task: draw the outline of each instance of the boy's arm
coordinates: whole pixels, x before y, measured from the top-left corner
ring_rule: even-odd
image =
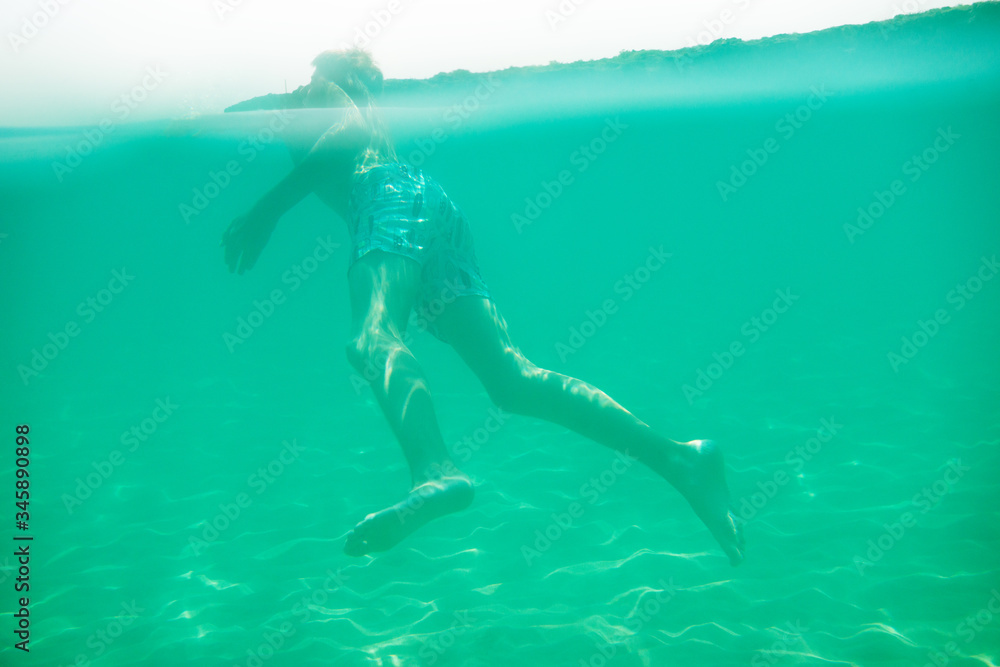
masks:
[[[367,144],[368,138],[363,125],[349,115],[320,138],[300,164],[257,202],[248,213],[235,219],[224,233],[221,244],[225,250],[225,261],[231,271],[243,272],[252,268],[268,240],[280,217],[312,191],[323,178],[327,178],[332,170],[349,164]]]
[[[284,179],[258,200],[250,212],[252,216],[276,221],[315,189],[318,184],[329,175],[330,170],[354,158],[366,146],[367,138],[363,127],[346,116],[342,121],[331,127],[316,143],[306,156]]]

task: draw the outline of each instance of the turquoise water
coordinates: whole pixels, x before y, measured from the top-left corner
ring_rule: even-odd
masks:
[[[256,112],[117,126],[75,167],[65,161],[94,128],[5,129],[2,140],[0,271],[5,330],[1,403],[9,441],[2,480],[13,487],[15,424],[30,425],[30,530],[31,537],[30,655],[14,649],[15,548],[3,549],[3,665],[653,665],[994,665],[1000,663],[997,485],[999,435],[996,338],[1000,318],[998,156],[998,11],[980,4],[974,21],[935,15],[908,29],[829,32],[826,53],[802,51],[778,88],[731,66],[730,87],[699,94],[712,54],[675,74],[691,84],[680,92],[650,79],[610,97],[575,89],[586,105],[514,93],[511,84],[466,115],[453,115],[468,93],[384,110],[401,152],[434,175],[471,217],[481,266],[518,346],[540,366],[588,380],[672,439],[714,438],[726,448],[733,500],[747,520],[747,562],[734,570],[680,496],[639,464],[622,471],[612,452],[548,422],[496,412],[478,381],[449,348],[422,332],[411,343],[428,376],[444,438],[478,489],[472,508],[428,525],[385,554],[352,560],[341,553],[345,535],[363,515],[399,500],[410,482],[405,462],[368,388],[358,382],[342,350],[348,338],[347,231],[316,199],[308,199],[283,219],[257,266],[243,277],[227,273],[218,244],[221,231],[292,165],[285,145],[304,146],[337,112]],[[864,70],[850,53],[885,53]],[[935,76],[912,76],[933,61]]]

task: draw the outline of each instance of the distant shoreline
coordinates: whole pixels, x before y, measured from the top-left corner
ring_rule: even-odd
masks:
[[[970,5],[932,9],[922,13],[901,15],[888,20],[856,25],[839,26],[807,33],[783,34],[747,41],[736,38],[718,39],[707,44],[699,44],[671,51],[659,50],[622,51],[618,56],[594,60],[565,63],[553,62],[547,65],[514,67],[488,72],[476,73],[461,69],[436,75],[427,79],[386,79],[380,102],[384,105],[420,105],[420,99],[430,99],[442,91],[452,95],[471,94],[487,77],[501,85],[549,86],[553,84],[593,82],[595,77],[633,75],[679,80],[689,79],[702,71],[723,69],[738,70],[763,57],[801,58],[803,53],[851,54],[855,49],[866,45],[895,42],[905,44],[924,37],[925,29],[957,28],[964,24],[1000,20],[1000,2],[980,2]],[[272,93],[239,102],[226,108],[224,112],[304,108],[304,85],[289,93]]]

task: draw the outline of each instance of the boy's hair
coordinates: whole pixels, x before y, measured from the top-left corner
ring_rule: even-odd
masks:
[[[383,74],[372,58],[371,54],[356,47],[351,49],[329,50],[318,55],[312,62],[317,72],[325,79],[339,86],[363,112],[372,130],[372,140],[365,152],[359,170],[366,170],[375,164],[398,159],[393,143],[383,122],[375,107],[374,98],[383,92]]]
[[[368,102],[383,92],[383,74],[374,61],[370,53],[356,47],[351,49],[329,50],[321,53],[312,61],[312,65],[324,78],[337,84],[357,101]]]

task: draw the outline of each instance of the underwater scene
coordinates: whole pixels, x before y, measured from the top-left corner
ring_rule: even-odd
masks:
[[[3,666],[483,667],[728,666],[988,667],[1000,665],[1000,353],[1000,4],[978,4],[744,43],[733,38],[671,52],[632,51],[604,60],[386,81],[379,96],[356,61],[317,59],[317,77],[306,88],[228,104],[214,113],[136,120],[130,110],[180,81],[151,65],[97,123],[0,127],[0,306],[4,318],[0,393],[7,454],[0,461],[6,503],[0,573]]]

